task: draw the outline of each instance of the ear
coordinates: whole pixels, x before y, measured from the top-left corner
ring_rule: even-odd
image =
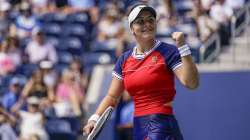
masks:
[[[132,29],[132,34],[135,35],[136,35],[134,31]]]
[[[136,35],[132,27],[130,28],[133,35]]]

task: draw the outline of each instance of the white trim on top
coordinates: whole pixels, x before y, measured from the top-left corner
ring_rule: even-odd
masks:
[[[123,80],[122,76],[117,73],[114,71],[113,70],[112,75],[118,79],[119,80]]]
[[[180,67],[181,65],[182,67],[182,62],[180,62],[176,64],[171,68],[172,70],[173,71],[174,71]]]
[[[148,55],[155,50],[155,49],[162,43],[158,40],[157,39],[154,45],[151,49],[147,51],[143,54],[136,54],[137,46],[134,47],[133,50],[132,56],[136,59],[141,59],[146,58],[144,57]]]

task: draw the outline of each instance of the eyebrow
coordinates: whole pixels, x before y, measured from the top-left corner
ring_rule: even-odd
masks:
[[[151,17],[155,18],[155,17],[151,15],[149,16],[145,16],[147,17],[142,16],[138,16],[136,19],[142,18],[146,18]]]

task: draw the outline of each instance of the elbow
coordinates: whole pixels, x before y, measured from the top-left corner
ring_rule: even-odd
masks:
[[[193,83],[195,84],[191,84],[187,86],[188,89],[193,90],[197,89],[199,87],[199,83]]]
[[[196,79],[192,80],[187,80],[183,82],[183,85],[187,88],[191,90],[194,90],[198,88],[199,86],[199,79]]]

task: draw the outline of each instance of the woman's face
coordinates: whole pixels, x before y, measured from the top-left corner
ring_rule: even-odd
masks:
[[[0,52],[4,52],[4,53],[8,52],[9,47],[8,46],[7,42],[4,41],[1,45],[0,43]]]
[[[80,70],[81,66],[81,64],[77,62],[72,62],[70,66],[70,69],[74,71],[76,71]]]
[[[12,48],[17,48],[18,46],[18,42],[17,38],[13,37],[12,37],[9,42],[9,46]]]
[[[28,107],[28,111],[32,113],[34,113],[38,111],[39,111],[39,105],[37,104],[29,104]]]
[[[39,44],[43,44],[44,42],[44,37],[43,33],[37,33],[39,34],[35,35],[35,39]]]
[[[133,33],[135,36],[135,37],[147,40],[152,39],[155,37],[156,29],[156,20],[154,16],[148,11],[142,11],[136,19],[132,22],[131,29]]]
[[[65,71],[62,76],[63,82],[67,83],[71,83],[75,81],[75,78],[72,72],[70,71]]]
[[[43,81],[43,75],[41,71],[39,71],[35,72],[35,74],[33,76],[33,78],[35,82],[40,83]]]

